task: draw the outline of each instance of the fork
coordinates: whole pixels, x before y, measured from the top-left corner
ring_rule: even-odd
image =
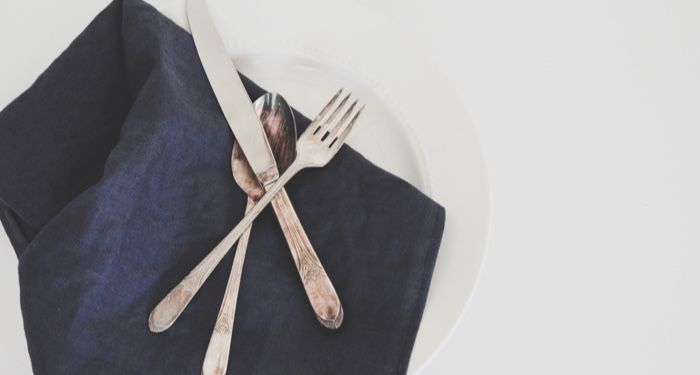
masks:
[[[250,209],[243,218],[205,258],[154,308],[149,317],[149,327],[152,332],[161,332],[169,328],[183,311],[176,308],[179,304],[172,301],[187,301],[191,299],[197,288],[211,273],[254,220],[293,176],[305,168],[319,168],[325,166],[338,152],[364,109],[364,106],[355,111],[359,98],[347,107],[349,94],[336,106],[335,104],[343,90],[336,93],[302,134],[297,141],[297,157],[275,183],[268,187],[267,191]],[[343,115],[337,121],[336,118],[344,109]]]

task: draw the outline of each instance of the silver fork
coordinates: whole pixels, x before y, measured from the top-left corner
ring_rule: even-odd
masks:
[[[294,175],[306,168],[323,167],[334,157],[344,143],[363,110],[364,106],[356,110],[358,99],[348,106],[350,93],[337,105],[335,105],[343,90],[340,89],[307,128],[297,141],[297,156],[295,160],[288,168],[257,202],[234,228],[154,309],[149,316],[149,327],[152,332],[161,332],[169,328],[178,317],[182,311],[178,306],[190,300],[197,289],[219,263],[263,209]],[[314,269],[309,269],[304,272],[314,272]],[[342,111],[342,117],[336,119]],[[313,277],[305,274],[301,277]]]

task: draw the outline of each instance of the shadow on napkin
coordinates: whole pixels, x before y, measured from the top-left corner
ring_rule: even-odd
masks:
[[[204,74],[190,35],[141,0],[124,0],[111,3],[29,89],[0,113],[0,216],[19,259],[19,277],[25,330],[34,371],[38,374],[198,374],[226,284],[233,253],[228,255],[174,326],[162,334],[152,334],[146,326],[150,310],[242,217],[247,199],[231,177],[230,160],[233,138]],[[231,350],[229,374],[390,374],[405,373],[423,310],[444,223],[444,209],[404,181],[376,167],[346,145],[327,168],[303,171],[287,187],[303,224],[344,304],[346,319],[339,331],[327,331],[316,322],[280,229],[269,207],[255,223],[244,268]],[[264,90],[244,79],[251,98],[260,96]],[[300,128],[309,122],[297,114]]]

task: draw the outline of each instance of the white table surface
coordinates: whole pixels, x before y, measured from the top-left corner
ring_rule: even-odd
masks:
[[[622,0],[563,1],[361,0],[369,6],[422,29],[435,63],[452,79],[470,113],[479,134],[490,175],[493,217],[490,244],[478,287],[455,332],[423,373],[439,374],[700,374],[700,292],[700,197],[700,1]],[[105,5],[105,0],[9,2],[0,0],[0,108],[27,87]],[[4,304],[0,314],[0,373],[28,374],[14,365],[19,357],[27,364],[26,343],[4,339],[22,333],[15,258],[3,233],[0,237],[0,282]]]

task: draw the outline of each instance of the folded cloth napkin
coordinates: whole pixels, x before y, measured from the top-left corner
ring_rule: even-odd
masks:
[[[233,137],[211,90],[189,34],[141,0],[117,0],[110,4],[28,90],[0,112],[0,216],[18,257],[22,312],[30,356],[35,374],[199,374],[227,280],[234,251],[227,256],[177,322],[166,333],[150,333],[146,321],[154,305],[202,259],[244,215],[246,196],[235,184],[229,167]],[[345,145],[328,167],[301,172],[287,187],[298,214],[343,303],[346,319],[339,331],[329,331],[316,322],[278,223],[269,207],[255,222],[244,268],[232,343],[229,374],[390,374],[405,373],[421,317],[443,229],[445,210],[406,182],[378,168]],[[251,99],[263,94],[263,90],[245,79]],[[300,128],[310,121],[297,113]],[[373,124],[359,124],[358,131]]]

